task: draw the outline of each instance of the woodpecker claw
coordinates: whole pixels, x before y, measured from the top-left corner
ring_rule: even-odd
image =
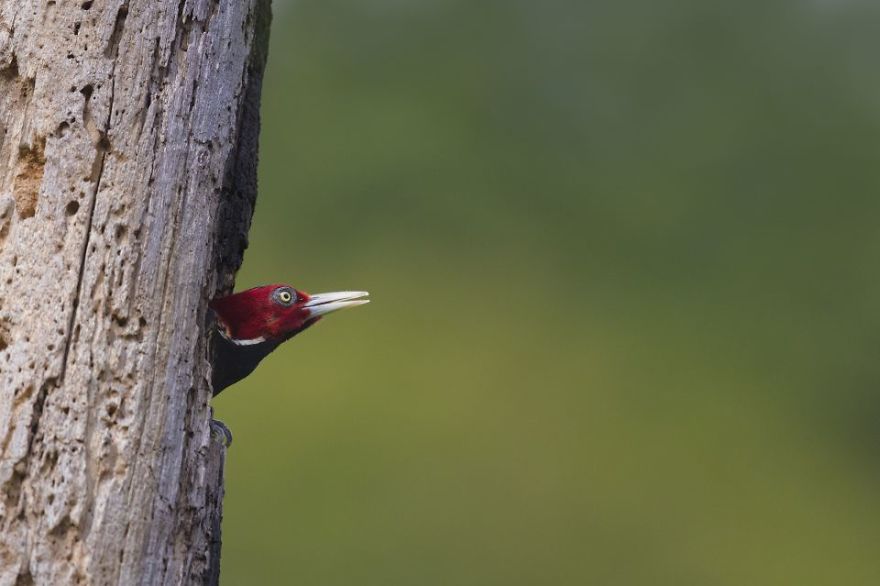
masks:
[[[210,423],[211,435],[212,440],[219,442],[227,448],[231,446],[233,439],[231,432],[227,426],[222,422],[218,420],[212,419]]]

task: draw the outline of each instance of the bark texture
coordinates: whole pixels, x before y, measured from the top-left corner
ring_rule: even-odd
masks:
[[[259,97],[269,24],[269,0],[0,0],[0,584],[171,584],[216,582],[219,569],[219,536],[224,448],[210,440],[205,325],[206,301],[217,292],[230,289],[243,252],[255,197]]]

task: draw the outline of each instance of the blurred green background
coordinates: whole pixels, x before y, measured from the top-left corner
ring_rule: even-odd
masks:
[[[270,356],[256,373],[215,400],[217,413],[236,434],[228,461],[222,577],[225,585],[684,585],[880,585],[880,229],[880,5],[852,0],[654,1],[277,0],[263,106],[260,196],[238,289],[284,280],[310,292],[369,289],[374,303],[330,318]]]

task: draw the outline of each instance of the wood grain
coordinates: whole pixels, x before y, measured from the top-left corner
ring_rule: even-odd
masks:
[[[230,290],[243,253],[255,199],[259,99],[270,17],[269,0],[0,0],[0,584],[155,584],[216,583],[219,566],[219,537],[224,449],[210,439],[204,319],[207,300],[217,292]]]

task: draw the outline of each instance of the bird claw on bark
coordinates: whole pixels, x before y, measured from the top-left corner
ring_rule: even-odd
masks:
[[[233,439],[232,434],[228,427],[222,422],[218,420],[212,419],[210,423],[211,435],[212,440],[220,443],[227,448],[231,446]]]

